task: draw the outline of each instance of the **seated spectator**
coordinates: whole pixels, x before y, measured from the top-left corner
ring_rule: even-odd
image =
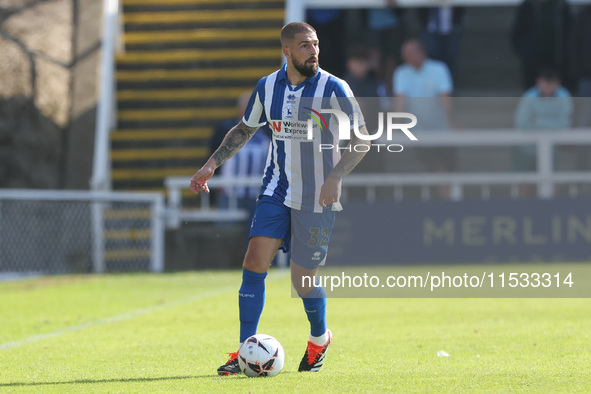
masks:
[[[412,39],[405,42],[402,47],[402,55],[404,63],[397,68],[394,75],[393,90],[395,94],[395,110],[399,112],[403,111],[412,113],[417,117],[418,121],[416,131],[437,131],[449,130],[451,123],[451,95],[453,88],[453,83],[448,67],[442,62],[428,58],[424,47],[421,41],[417,39]],[[418,148],[419,158],[430,172],[445,173],[455,170],[456,164],[456,155],[455,148],[442,147],[438,148]],[[449,199],[449,185],[436,188],[437,197]]]
[[[536,81],[536,85],[525,92],[520,100],[515,117],[515,126],[520,129],[525,130],[559,130],[571,127],[571,119],[573,108],[571,96],[567,89],[562,86],[560,77],[557,71],[553,69],[546,69],[541,71]],[[556,100],[549,100],[546,98],[563,98]]]
[[[515,116],[515,127],[520,130],[533,131],[559,131],[572,127],[573,104],[571,96],[567,89],[562,86],[558,72],[553,69],[543,69],[536,80],[536,85],[525,92],[518,105]],[[513,171],[536,171],[536,150],[534,146],[520,146],[513,149]],[[529,197],[532,193],[531,185],[520,185],[519,193],[521,197]]]
[[[377,111],[389,111],[390,104],[385,84],[379,79],[374,71],[371,67],[371,57],[370,50],[364,47],[358,46],[352,48],[349,53],[346,65],[347,70],[345,74],[344,79],[349,85],[361,107],[362,113],[365,114],[368,130],[373,130],[377,128],[377,118],[373,113],[369,114],[366,112],[371,111],[377,113]]]
[[[387,97],[387,91],[384,84],[377,76],[371,67],[370,58],[370,50],[364,47],[358,46],[352,48],[349,52],[346,64],[346,72],[344,78],[350,87],[356,97]]]
[[[376,8],[371,8],[367,10],[367,45],[370,52],[370,63],[373,70],[377,73],[377,77],[386,83],[388,90],[392,83],[391,79],[394,71],[400,60],[400,48],[403,40],[404,32],[404,10],[397,7],[397,0],[386,0],[386,7]]]

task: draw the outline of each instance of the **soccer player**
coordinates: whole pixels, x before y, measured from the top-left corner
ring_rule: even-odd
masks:
[[[349,85],[318,67],[319,42],[315,30],[306,23],[294,22],[283,27],[280,36],[283,53],[288,61],[281,69],[261,79],[253,92],[242,120],[228,132],[220,146],[190,180],[193,193],[209,192],[207,183],[216,169],[238,151],[260,127],[269,128],[272,136],[266,167],[251,229],[248,248],[243,263],[242,283],[239,293],[240,344],[256,332],[265,301],[265,280],[270,263],[279,248],[287,252],[291,248],[291,278],[293,286],[302,299],[311,329],[306,350],[298,371],[318,371],[323,364],[326,352],[332,340],[332,334],[326,324],[326,294],[323,287],[303,283],[303,277],[315,278],[318,266],[324,264],[336,211],[341,209],[339,198],[341,181],[360,161],[369,147],[369,143],[352,133],[348,148],[354,145],[367,145],[356,149],[345,149],[342,158],[338,148],[338,119],[325,113],[321,124],[329,129],[315,128],[312,139],[307,139],[307,120],[315,110],[301,107],[298,100],[305,98],[321,102],[320,109],[340,110],[349,116],[352,122],[357,119],[357,128],[361,134],[368,134]],[[237,352],[230,354],[230,359],[217,370],[220,375],[232,375],[240,373]],[[332,145],[334,149],[320,149],[321,143],[326,148]]]

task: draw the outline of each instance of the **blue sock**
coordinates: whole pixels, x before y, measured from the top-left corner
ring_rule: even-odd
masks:
[[[311,335],[317,337],[323,335],[327,331],[326,318],[326,294],[323,287],[314,287],[311,293],[302,298],[304,306],[311,328]]]
[[[243,277],[241,287],[239,291],[239,307],[240,329],[240,344],[248,338],[256,333],[259,320],[263,310],[265,299],[265,279],[268,273],[254,273],[243,268]]]

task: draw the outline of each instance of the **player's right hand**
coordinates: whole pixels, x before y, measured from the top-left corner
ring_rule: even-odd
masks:
[[[207,184],[207,180],[208,180],[212,177],[214,173],[214,169],[206,166],[204,166],[195,173],[191,179],[190,183],[190,187],[192,191],[196,194],[200,193],[202,191],[206,191],[208,194],[210,191]]]

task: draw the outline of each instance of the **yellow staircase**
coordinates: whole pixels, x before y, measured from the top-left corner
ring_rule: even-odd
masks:
[[[153,228],[151,228],[152,212],[150,209],[140,208],[119,207],[119,208],[112,207],[104,212],[104,242],[105,248],[104,253],[105,267],[108,272],[143,270],[149,270],[152,251],[152,245],[151,241]]]
[[[112,180],[114,190],[164,191],[163,180],[169,176],[191,176],[209,155],[209,140],[213,134],[215,126],[225,119],[236,117],[236,100],[243,92],[252,90],[259,79],[277,69],[281,62],[279,33],[284,20],[285,0],[122,0],[125,52],[116,56],[117,108],[117,129],[111,133]]]

